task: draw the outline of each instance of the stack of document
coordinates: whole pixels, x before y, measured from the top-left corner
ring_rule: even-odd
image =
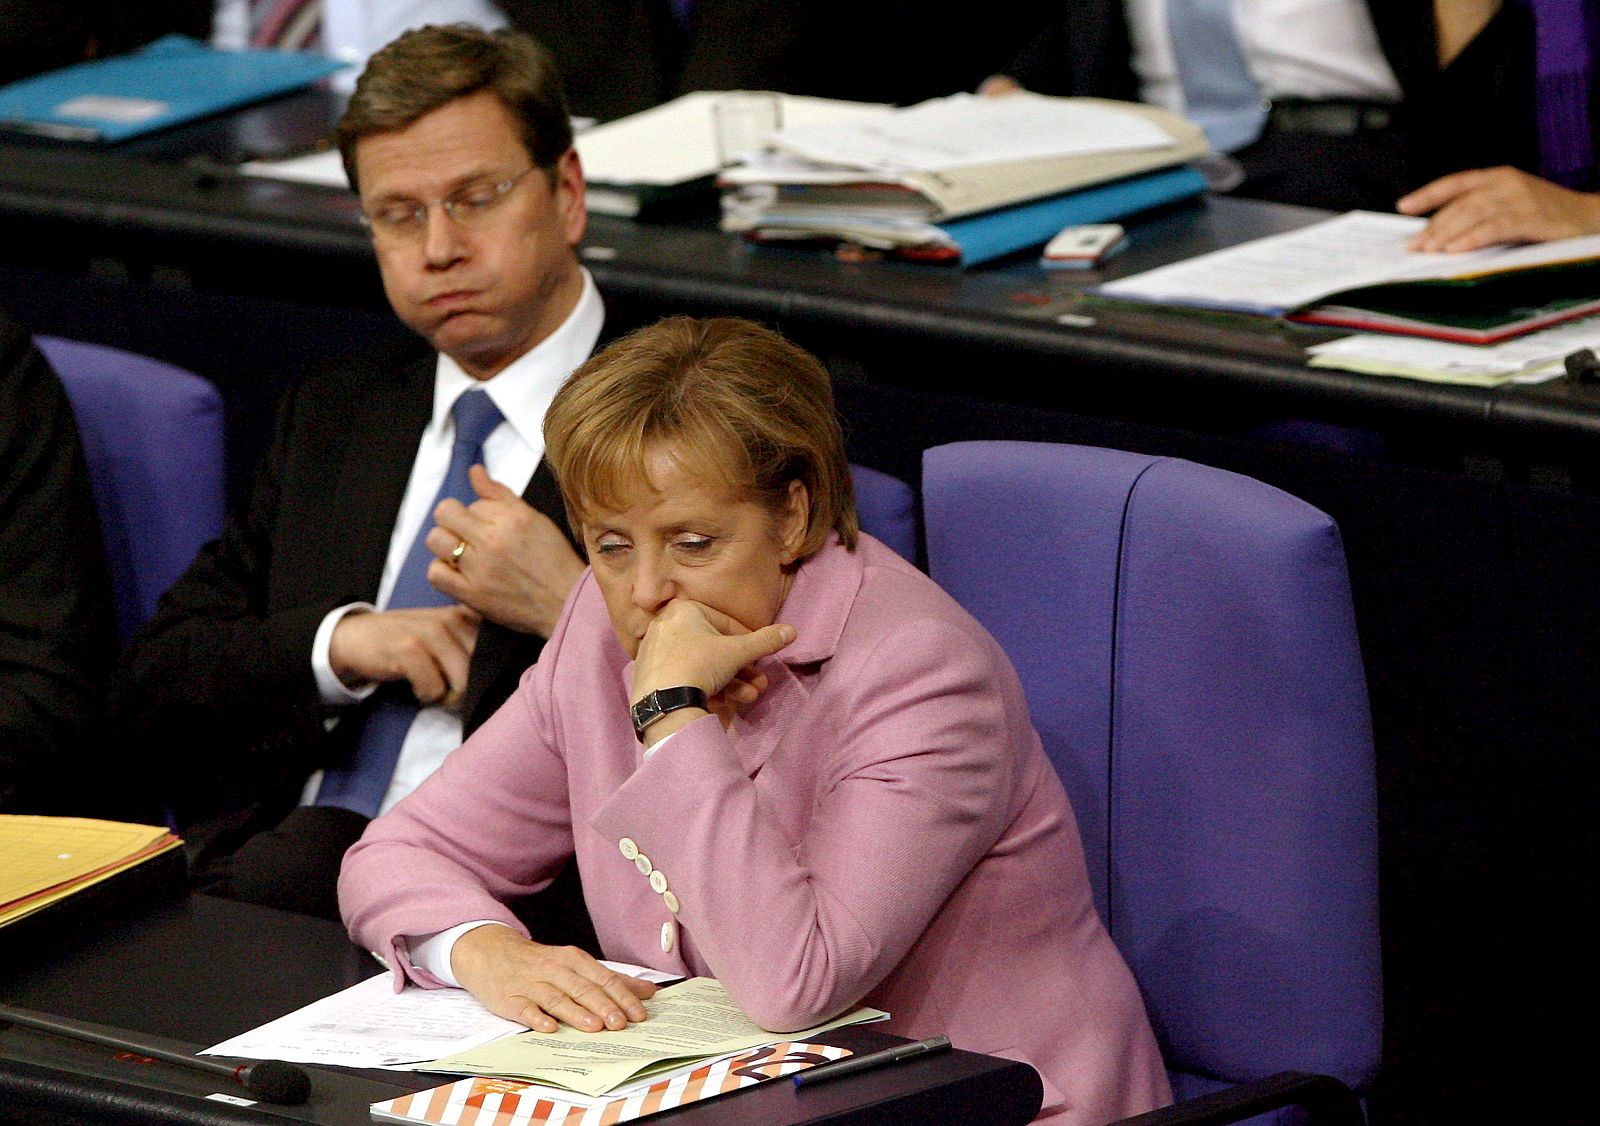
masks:
[[[1209,152],[1202,131],[1179,116],[1149,105],[1020,94],[997,99],[960,95],[817,126],[787,126],[771,137],[777,153],[723,171],[723,227],[759,242],[848,242],[917,259],[975,264],[1046,242],[1064,225],[1109,221],[1204,191],[1204,177],[1185,165]]]
[[[18,815],[0,815],[0,855],[6,858],[0,873],[0,926],[6,926],[96,886],[177,848],[182,842],[163,827],[79,818]]]
[[[1600,350],[1600,317],[1588,317],[1491,345],[1465,345],[1415,337],[1368,334],[1350,336],[1307,348],[1311,366],[1444,383],[1485,387],[1544,382],[1564,376],[1566,356],[1582,349]]]
[[[584,130],[575,139],[585,176],[588,211],[625,217],[647,218],[702,203],[714,208],[719,158],[714,129],[713,106],[729,92],[695,92],[632,115]],[[778,95],[783,122],[807,126],[885,112],[885,106],[794,95]]]
[[[1270,236],[1102,285],[1091,293],[1114,299],[1287,317],[1298,322],[1425,337],[1464,344],[1491,344],[1600,311],[1600,235],[1525,246],[1500,246],[1463,254],[1423,253],[1406,249],[1409,242],[1427,223],[1421,218],[1357,211],[1284,234]]]

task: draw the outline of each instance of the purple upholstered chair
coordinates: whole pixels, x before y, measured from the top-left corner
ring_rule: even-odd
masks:
[[[1235,1119],[1281,1106],[1323,1107],[1332,1121],[1361,1121],[1356,1101],[1328,1075],[1359,1091],[1372,1081],[1380,1058],[1381,1009],[1374,763],[1365,686],[1340,535],[1329,516],[1256,480],[1181,460],[1084,447],[1016,442],[970,442],[929,449],[924,456],[923,505],[930,573],[994,634],[1018,668],[1036,725],[1075,806],[1101,914],[1140,983],[1180,1102],[1240,1084]],[[1186,1121],[1177,1107],[1149,1119]]]
[[[158,598],[189,564],[200,546],[220,533],[226,504],[222,400],[212,384],[180,368],[115,348],[40,335],[35,341],[65,385],[81,433],[116,595],[119,631],[124,640],[153,613]]]
[[[858,516],[862,529],[884,543],[908,561],[916,563],[916,517],[914,496],[910,487],[899,479],[883,472],[852,463],[850,469],[855,493]]]

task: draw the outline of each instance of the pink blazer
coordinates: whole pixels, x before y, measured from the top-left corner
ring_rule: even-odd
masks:
[[[763,665],[771,686],[726,732],[713,716],[686,726],[646,761],[628,720],[629,660],[614,638],[596,583],[584,577],[542,655],[510,700],[415,793],[373,824],[345,858],[339,898],[353,938],[426,986],[440,983],[408,963],[403,940],[482,917],[521,927],[500,901],[537,890],[575,853],[592,918],[607,957],[720,980],[753,1021],[774,1032],[805,1028],[862,1001],[892,1013],[889,1031],[917,1038],[946,1033],[957,1047],[1024,1060],[1044,1077],[1044,1121],[1092,1126],[1169,1102],[1167,1078],[1134,981],[1094,910],[1073,813],[1032,728],[1018,679],[995,641],[930,579],[866,536],[853,554],[834,541],[801,566],[779,619],[797,627],[797,641]]]

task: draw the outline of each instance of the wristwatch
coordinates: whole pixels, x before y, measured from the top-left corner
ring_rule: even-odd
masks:
[[[706,695],[702,689],[690,685],[656,690],[647,694],[631,706],[632,722],[638,739],[642,742],[646,729],[672,711],[693,707],[709,711]]]

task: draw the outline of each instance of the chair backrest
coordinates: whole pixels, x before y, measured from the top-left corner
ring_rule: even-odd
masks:
[[[1141,986],[1180,1099],[1287,1069],[1332,1075],[1359,1089],[1371,1081],[1379,1061],[1382,1013],[1377,900],[1376,799],[1369,712],[1342,546],[1332,519],[1298,499],[1254,480],[1181,460],[1084,447],[1016,442],[969,442],[925,451],[922,502],[930,573],[991,631],[1017,666],[1037,728],[1075,807],[1100,911]]]
[[[62,380],[81,433],[116,595],[119,632],[124,640],[153,613],[158,598],[191,562],[198,548],[221,532],[225,506],[224,418],[221,396],[213,385],[190,372],[150,358],[110,347],[44,336],[35,341]]]
[[[882,542],[914,565],[917,561],[916,548],[917,529],[914,494],[909,486],[898,478],[866,466],[851,464],[850,468],[854,487],[858,516],[862,529]]]

